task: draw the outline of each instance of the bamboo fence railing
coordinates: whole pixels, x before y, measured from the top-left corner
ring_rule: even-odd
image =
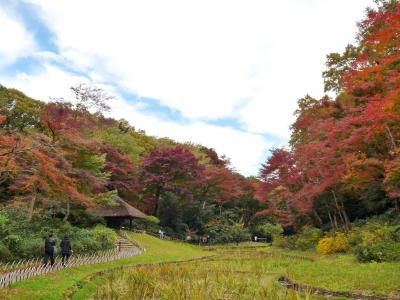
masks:
[[[142,253],[146,250],[142,248],[132,247],[133,248],[119,250],[118,248],[116,249],[106,251],[91,255],[82,255],[72,256],[69,260],[67,264],[63,266],[60,258],[58,256],[53,266],[49,264],[45,265],[43,264],[41,259],[24,260],[5,264],[0,264],[0,288],[6,287],[16,282],[22,281],[37,275],[41,275],[61,270],[62,269],[76,266],[87,265],[102,263],[120,259],[134,256]]]

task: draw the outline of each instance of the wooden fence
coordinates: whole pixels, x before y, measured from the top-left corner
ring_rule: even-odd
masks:
[[[71,257],[65,267],[63,266],[59,257],[57,258],[55,263],[53,266],[49,265],[44,265],[40,259],[35,259],[16,262],[0,265],[0,288],[4,288],[13,283],[25,280],[34,276],[41,275],[60,270],[64,268],[85,265],[97,264],[134,256],[143,253],[146,249],[136,248],[132,248],[121,250],[115,249],[98,253],[93,255],[79,255]]]

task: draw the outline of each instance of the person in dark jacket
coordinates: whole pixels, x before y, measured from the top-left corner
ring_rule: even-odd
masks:
[[[65,267],[68,262],[70,255],[71,257],[72,250],[71,243],[68,236],[66,234],[60,244],[62,259],[62,265]]]
[[[50,258],[50,263],[52,267],[54,265],[55,257],[55,251],[56,243],[54,239],[52,234],[49,234],[45,241],[45,245],[44,264],[47,265]]]

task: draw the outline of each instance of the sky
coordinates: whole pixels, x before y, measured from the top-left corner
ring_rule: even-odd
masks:
[[[374,4],[372,0],[143,0],[30,0],[0,0],[0,84],[21,90],[28,96],[45,101],[58,97],[71,98],[69,87],[81,83],[97,85],[115,96],[111,104],[110,117],[127,119],[135,128],[144,130],[151,135],[171,138],[180,142],[191,142],[214,148],[219,154],[229,156],[233,168],[244,175],[257,175],[261,164],[267,159],[270,149],[286,145],[290,136],[290,125],[294,120],[293,114],[298,99],[308,94],[318,98],[323,95],[323,81],[321,76],[327,53],[341,52],[348,43],[354,42],[356,23],[362,19],[366,8]]]

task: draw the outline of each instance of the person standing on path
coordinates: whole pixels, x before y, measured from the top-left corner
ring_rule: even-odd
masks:
[[[62,259],[62,263],[63,267],[65,267],[71,255],[72,251],[71,243],[69,238],[66,234],[60,244]]]
[[[50,262],[51,266],[53,266],[55,261],[55,251],[56,243],[54,239],[52,234],[49,234],[45,241],[45,245],[44,264],[47,265],[50,258]]]

